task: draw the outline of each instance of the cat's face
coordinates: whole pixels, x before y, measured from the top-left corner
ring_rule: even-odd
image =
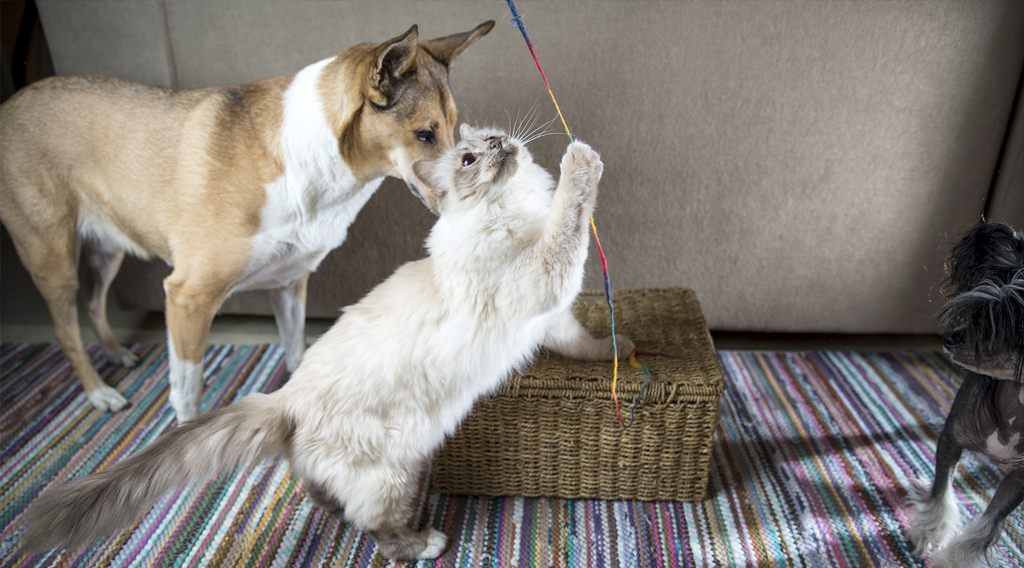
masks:
[[[427,203],[435,213],[443,214],[462,202],[470,201],[476,198],[487,199],[491,192],[512,178],[519,169],[520,161],[529,159],[528,153],[520,141],[495,128],[474,128],[464,123],[460,129],[461,141],[437,160],[425,160],[414,163],[414,171],[429,191]]]

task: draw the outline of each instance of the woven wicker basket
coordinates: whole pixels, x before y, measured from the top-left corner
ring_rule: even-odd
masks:
[[[440,493],[624,500],[661,500],[692,501],[704,499],[714,430],[719,420],[719,398],[725,382],[695,293],[689,289],[652,289],[614,292],[616,332],[628,335],[641,350],[677,355],[681,357],[642,356],[637,359],[650,368],[653,378],[642,394],[631,428],[623,430],[616,416],[611,393],[612,363],[585,363],[542,352],[533,366],[509,379],[493,396],[481,400],[433,462],[433,485]],[[597,336],[608,336],[610,323],[604,298],[595,297],[577,302],[573,309],[585,327]],[[624,421],[629,424],[631,407],[646,379],[641,371],[620,361],[617,392]]]

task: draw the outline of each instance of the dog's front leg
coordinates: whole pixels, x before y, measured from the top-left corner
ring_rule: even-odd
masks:
[[[276,323],[285,353],[287,370],[292,373],[298,368],[306,347],[306,343],[304,329],[307,286],[309,273],[282,288],[268,291]]]
[[[931,490],[927,492],[921,488],[916,488],[911,492],[910,499],[914,512],[910,535],[911,540],[916,545],[915,552],[921,556],[927,556],[930,552],[942,548],[960,528],[960,514],[952,487],[952,474],[964,450],[953,441],[951,420],[947,418],[947,423],[939,437],[936,453],[936,471]]]
[[[993,498],[983,514],[962,532],[949,541],[947,548],[931,558],[933,567],[947,566],[961,568],[980,566],[986,563],[987,553],[998,537],[1002,521],[1024,501],[1024,469],[1019,468],[1010,472],[999,485]]]
[[[203,356],[206,350],[208,334],[213,318],[226,296],[229,289],[224,287],[225,278],[202,278],[191,275],[187,280],[178,274],[189,274],[189,271],[176,269],[164,282],[166,297],[166,315],[168,331],[168,347],[170,363],[170,387],[169,402],[176,412],[179,424],[198,415],[203,388]]]

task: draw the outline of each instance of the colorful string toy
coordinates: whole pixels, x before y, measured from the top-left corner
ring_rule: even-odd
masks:
[[[647,367],[638,363],[635,358],[635,354],[649,354],[635,350],[630,354],[629,361],[632,366],[643,371],[646,376],[646,380],[633,404],[630,412],[631,416],[628,426],[624,421],[621,414],[616,390],[618,372],[617,343],[615,335],[615,325],[614,308],[611,298],[611,288],[608,267],[605,255],[602,248],[593,217],[591,217],[590,223],[602,264],[605,292],[610,315],[612,344],[614,353],[613,362],[612,396],[618,420],[623,429],[628,429],[633,423],[635,416],[635,410],[647,385],[651,379],[651,373]],[[511,21],[515,23],[523,37],[536,65],[555,107],[557,113],[570,140],[575,141],[561,112],[559,106],[536,54],[535,46],[528,34],[520,14],[513,0],[506,0],[512,16]]]

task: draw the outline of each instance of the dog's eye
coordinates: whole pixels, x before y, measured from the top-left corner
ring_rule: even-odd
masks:
[[[416,132],[417,139],[422,142],[432,144],[435,142],[435,137],[432,131],[426,130],[422,130]]]
[[[473,164],[477,159],[475,155],[471,154],[465,154],[462,158],[461,164],[465,167],[467,167]]]

